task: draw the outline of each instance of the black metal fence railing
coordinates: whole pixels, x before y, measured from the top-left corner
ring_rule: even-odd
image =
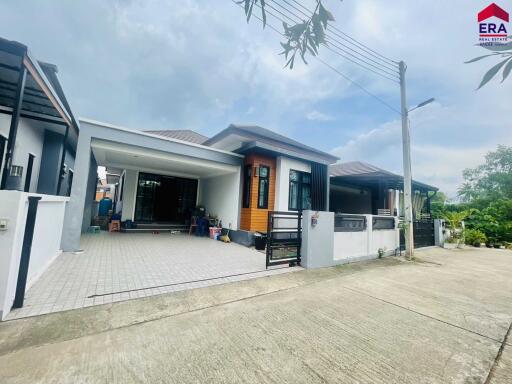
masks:
[[[361,215],[339,214],[335,214],[334,231],[337,232],[350,232],[365,231],[367,226],[366,217]]]
[[[434,220],[430,219],[422,219],[413,221],[414,245],[415,248],[419,248],[431,246],[435,246],[435,239]],[[400,246],[401,250],[405,250],[405,237],[404,230],[402,227],[400,230]]]
[[[390,230],[395,229],[395,218],[393,217],[373,217],[372,220],[372,229],[375,230]]]
[[[266,256],[266,267],[283,264],[296,265],[300,265],[301,258],[300,254],[302,237],[301,238],[302,228],[302,212],[291,212],[269,211],[268,218]]]

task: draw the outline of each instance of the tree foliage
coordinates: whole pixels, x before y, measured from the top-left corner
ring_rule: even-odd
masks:
[[[459,190],[459,196],[466,202],[477,202],[478,200],[489,201],[499,199],[512,199],[512,147],[508,147],[503,145],[499,145],[496,151],[490,152],[485,156],[485,163],[474,168],[470,169],[465,169],[463,172],[464,183]]]
[[[281,53],[285,58],[286,63],[285,67],[293,69],[297,55],[299,55],[303,62],[307,64],[306,58],[307,54],[314,56],[318,54],[319,49],[322,44],[327,45],[325,33],[329,22],[335,21],[332,13],[325,8],[321,0],[316,0],[316,5],[314,10],[310,16],[298,23],[291,25],[283,22],[283,34],[286,39],[281,45],[283,49]],[[237,3],[243,4],[248,23],[253,14],[253,10],[255,6],[261,9],[261,19],[263,23],[263,27],[265,27],[267,18],[266,11],[267,3],[263,0],[242,0]]]
[[[485,157],[485,162],[477,167],[463,171],[464,182],[458,192],[463,201],[457,204],[448,204],[443,194],[432,200],[432,215],[437,218],[444,218],[450,227],[456,228],[462,217],[469,234],[467,241],[476,243],[484,238],[487,245],[494,246],[512,243],[512,147],[500,145],[496,150],[488,153]]]

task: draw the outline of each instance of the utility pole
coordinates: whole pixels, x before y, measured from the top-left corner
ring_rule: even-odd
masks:
[[[406,257],[409,259],[413,257],[414,249],[413,219],[412,204],[412,186],[411,163],[410,138],[410,133],[408,121],[408,109],[406,97],[406,91],[405,76],[406,66],[404,62],[400,60],[399,67],[399,71],[401,98],[402,137],[403,161],[403,166],[404,178],[403,182],[404,188],[404,211],[405,229],[404,233],[405,237]]]

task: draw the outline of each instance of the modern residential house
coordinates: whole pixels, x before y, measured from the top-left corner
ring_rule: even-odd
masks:
[[[69,206],[76,204],[66,221],[63,244],[65,250],[75,250],[79,248],[80,233],[86,231],[91,223],[91,193],[88,189],[96,188],[96,166],[106,166],[108,174],[119,174],[114,204],[123,222],[130,221],[137,230],[173,229],[187,229],[196,206],[203,206],[210,215],[218,218],[226,228],[230,228],[232,239],[251,245],[253,232],[267,232],[268,211],[299,211],[305,209],[328,210],[328,165],[337,161],[336,157],[261,127],[253,126],[231,125],[210,139],[191,131],[154,131],[130,130],[109,124],[82,119],[77,161],[84,167],[77,165],[78,179],[84,184],[90,177],[89,186],[78,186]],[[78,211],[86,213],[78,222]]]

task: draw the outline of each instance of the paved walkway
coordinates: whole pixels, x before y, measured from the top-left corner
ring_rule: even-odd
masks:
[[[512,383],[512,343],[507,337],[512,320],[512,255],[510,251],[470,249],[466,251],[433,249],[420,253],[423,262],[401,262],[392,258],[325,269],[303,271],[215,286],[0,323],[0,382],[5,383],[333,383]]]
[[[24,308],[12,311],[6,319],[13,319],[149,296],[281,273],[294,271],[298,268],[265,271],[265,254],[234,243],[228,244],[213,240],[180,234],[171,235],[167,233],[155,234],[130,234],[101,232],[100,234],[85,234],[81,240],[83,253],[63,253],[27,292]]]

